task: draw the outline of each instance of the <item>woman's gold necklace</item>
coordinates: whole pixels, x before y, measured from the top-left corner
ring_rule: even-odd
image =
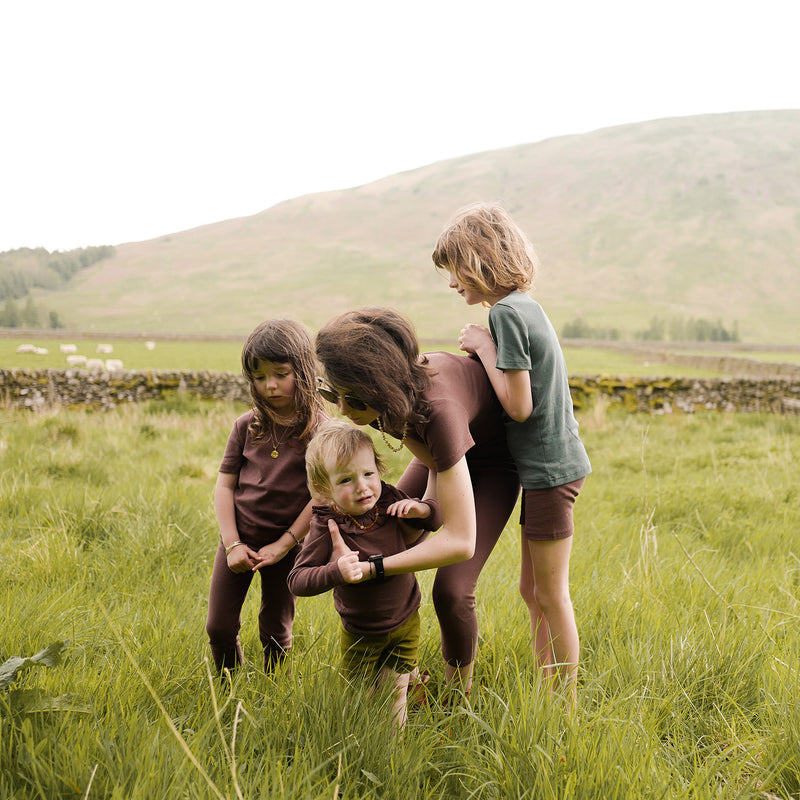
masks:
[[[387,437],[383,429],[381,417],[378,415],[377,422],[378,428],[385,443],[389,448],[391,450],[396,453],[402,451],[407,435],[407,430],[404,426],[402,437],[399,446],[394,447]]]
[[[375,517],[369,525],[361,525],[356,518],[348,513],[341,510],[334,504],[332,504],[335,511],[340,514],[349,518],[354,524],[358,528],[363,531],[369,530],[375,526],[380,516],[380,514],[376,507],[375,512]]]

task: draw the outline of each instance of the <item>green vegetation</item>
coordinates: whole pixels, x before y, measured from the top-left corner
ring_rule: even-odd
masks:
[[[23,248],[0,252],[0,301],[4,301],[0,314],[0,327],[37,329],[42,328],[58,329],[65,327],[57,311],[47,311],[34,302],[31,292],[36,289],[48,291],[59,290],[79,271],[101,260],[113,257],[115,249],[109,246],[76,249],[64,252],[50,252],[43,248]],[[26,299],[22,308],[16,300]]]
[[[116,248],[108,246],[81,248],[63,252],[59,251],[50,252],[43,248],[22,248],[0,252],[0,300],[8,298],[17,299],[25,297],[34,289],[58,289],[80,271],[97,262],[114,256]]]
[[[45,313],[43,309],[37,305],[29,294],[23,308],[20,309],[19,305],[12,297],[7,297],[0,312],[0,327],[7,328],[18,328],[35,329],[48,328],[52,330],[62,329],[64,326],[57,312],[53,311]]]
[[[51,339],[43,337],[24,338],[0,338],[0,368],[44,369],[48,368],[67,369],[66,354],[59,349],[62,344],[75,344],[78,354],[93,358],[116,358],[122,360],[125,369],[136,370],[175,370],[231,372],[241,372],[240,357],[243,341],[194,341],[158,340],[150,350],[144,340],[111,340],[99,338]],[[21,343],[29,343],[46,350],[46,354],[16,353]],[[111,344],[113,351],[110,355],[97,354],[98,344]]]
[[[107,357],[96,355],[97,344],[110,343],[114,348],[110,357],[122,359],[125,368],[132,370],[202,370],[240,372],[241,341],[193,341],[157,340],[152,350],[147,349],[145,340],[67,339],[49,339],[42,336],[28,339],[0,338],[0,368],[48,369],[63,369],[67,367],[66,356],[59,348],[63,343],[75,343],[78,353],[90,357]],[[635,354],[597,348],[566,347],[564,351],[570,373],[588,375],[603,374],[612,375],[710,377],[721,373],[668,362],[649,363],[646,358]],[[423,350],[439,349],[457,351],[457,345],[447,342],[423,342]],[[47,350],[47,354],[16,353],[17,349],[22,342]],[[784,360],[793,360],[788,355]]]
[[[386,697],[370,699],[357,686],[344,689],[336,673],[338,620],[330,596],[300,600],[291,663],[272,678],[259,672],[255,591],[247,601],[242,639],[248,661],[229,687],[210,677],[204,619],[216,533],[211,497],[216,471],[236,406],[173,402],[124,407],[110,413],[0,413],[0,604],[6,624],[0,627],[0,659],[37,654],[52,643],[69,640],[56,667],[19,671],[11,690],[0,690],[0,796],[24,800],[62,798],[309,798],[673,798],[711,800],[800,797],[800,709],[797,703],[800,602],[800,497],[800,418],[713,414],[654,418],[608,413],[601,404],[579,418],[594,470],[577,505],[572,587],[583,646],[578,714],[572,722],[546,697],[532,667],[523,606],[517,594],[518,529],[511,523],[482,576],[478,592],[482,637],[471,706],[447,713],[434,699],[442,678],[428,572],[419,575],[424,588],[422,664],[433,672],[434,695],[429,706],[412,712],[403,740],[390,740]],[[12,691],[48,698],[49,708],[38,710]],[[403,467],[405,451],[390,458],[392,477]]]
[[[639,341],[656,342],[670,341],[675,342],[740,342],[737,321],[729,329],[719,320],[687,318],[678,315],[667,318],[659,316],[652,317],[647,328],[634,332],[632,338]],[[566,339],[593,339],[617,341],[623,338],[619,328],[598,328],[591,325],[581,316],[569,322],[565,323],[561,330],[561,336]]]

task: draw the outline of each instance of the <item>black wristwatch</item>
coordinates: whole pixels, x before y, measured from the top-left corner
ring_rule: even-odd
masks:
[[[369,562],[375,565],[376,580],[382,583],[385,579],[385,574],[383,560],[383,555],[373,555],[368,558],[368,562]]]

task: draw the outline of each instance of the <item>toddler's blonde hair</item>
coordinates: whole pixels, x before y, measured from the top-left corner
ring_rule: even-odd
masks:
[[[322,424],[306,449],[306,469],[309,491],[316,497],[331,499],[332,494],[329,473],[325,462],[341,465],[351,460],[356,453],[364,447],[371,448],[379,474],[384,474],[385,466],[370,437],[364,430],[350,423],[336,419]]]
[[[515,290],[526,292],[530,291],[538,262],[534,249],[527,237],[500,204],[478,203],[463,208],[457,212],[440,235],[431,257],[437,269],[453,273],[462,284],[489,296],[505,295]]]

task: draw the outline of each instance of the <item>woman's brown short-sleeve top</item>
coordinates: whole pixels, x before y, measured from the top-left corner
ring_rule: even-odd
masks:
[[[437,471],[449,469],[467,454],[469,459],[484,458],[499,462],[510,463],[500,403],[495,395],[483,366],[477,358],[437,351],[426,354],[432,373],[431,386],[424,396],[430,405],[428,422],[410,429],[408,436],[424,443],[430,451]]]

